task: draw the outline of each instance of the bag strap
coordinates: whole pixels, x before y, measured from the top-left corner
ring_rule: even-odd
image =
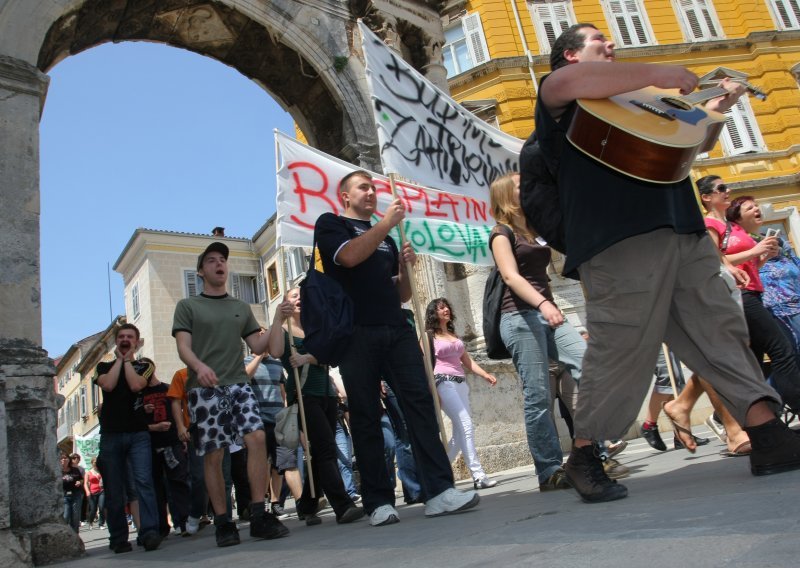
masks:
[[[724,235],[722,240],[720,244],[720,251],[725,252],[728,246],[728,242],[731,235],[732,229],[732,224],[730,221],[726,221],[726,227]]]

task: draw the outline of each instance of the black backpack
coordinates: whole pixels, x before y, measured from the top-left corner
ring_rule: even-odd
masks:
[[[339,282],[316,269],[315,258],[316,236],[308,269],[305,279],[300,283],[301,323],[305,333],[304,344],[305,349],[316,358],[319,365],[339,366],[354,330],[354,312],[352,300],[343,289]]]
[[[548,246],[562,253],[567,254],[563,219],[560,204],[559,194],[556,176],[558,165],[549,163],[541,149],[534,131],[523,145],[520,154],[520,204],[529,225],[540,236],[546,240]]]
[[[496,264],[486,281],[483,300],[483,319],[482,324],[487,354],[490,359],[510,359],[511,357],[501,338],[499,327],[500,322],[502,301],[506,286]],[[515,244],[515,237],[512,231],[503,225],[508,230],[504,231],[512,243],[512,251]]]

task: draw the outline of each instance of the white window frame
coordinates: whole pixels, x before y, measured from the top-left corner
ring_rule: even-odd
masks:
[[[656,44],[655,37],[642,1],[638,0],[603,0],[602,4],[612,31],[615,43],[617,48],[647,46]],[[638,18],[641,30],[635,30],[635,18]],[[618,18],[622,19],[626,26],[625,30],[621,29]],[[624,40],[626,34],[632,40],[626,44]],[[640,31],[643,37],[639,37]]]
[[[87,417],[88,413],[87,394],[85,386],[80,386],[80,411],[81,417]]]
[[[740,97],[736,104],[726,112],[726,124],[720,137],[725,155],[738,155],[751,152],[761,152],[766,150],[763,138],[748,98]]]
[[[261,302],[258,278],[257,274],[249,274],[231,273],[229,278],[230,280],[230,288],[233,296],[238,299],[250,304],[257,304]]]
[[[101,395],[100,392],[100,388],[94,380],[92,383],[92,408],[93,412],[96,412],[100,404]]]
[[[140,301],[138,281],[132,285],[131,290],[131,304],[133,319],[135,320],[139,318],[141,312],[140,309]]]
[[[776,25],[776,29],[781,30],[791,30],[800,29],[800,0],[768,0],[769,7]]]
[[[551,54],[553,42],[569,27],[577,23],[571,1],[547,0],[528,0],[527,5],[536,33],[541,54]]]
[[[309,258],[306,254],[305,249],[301,247],[293,247],[295,248],[288,249],[285,257],[286,265],[286,272],[287,282],[291,285],[307,271]]]
[[[474,12],[465,15],[457,20],[450,26],[448,26],[448,30],[456,26],[461,26],[463,33],[463,38],[459,38],[458,42],[445,43],[442,48],[443,57],[449,54],[454,66],[454,75],[448,75],[448,78],[463,73],[480,65],[490,60],[491,58],[480,18],[480,13]],[[464,69],[460,69],[455,53],[454,48],[455,43],[459,43],[463,40],[466,45],[471,66]]]
[[[684,32],[685,39],[689,42],[695,42],[715,40],[723,38],[724,34],[713,4],[712,0],[672,0],[675,10]]]
[[[188,298],[202,293],[204,288],[203,281],[198,275],[196,270],[190,269],[183,269],[184,293],[184,297]]]

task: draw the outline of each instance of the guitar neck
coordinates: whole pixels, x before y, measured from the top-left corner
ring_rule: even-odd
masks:
[[[677,97],[681,100],[691,105],[696,105],[718,97],[727,95],[728,91],[721,87],[713,87],[701,90],[682,97]],[[747,82],[741,81],[747,90],[757,98],[761,100],[766,100],[767,96],[764,92]]]

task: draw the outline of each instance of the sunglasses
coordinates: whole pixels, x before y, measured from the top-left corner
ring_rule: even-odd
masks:
[[[727,193],[729,192],[728,187],[726,184],[719,184],[714,190],[714,192],[719,193]]]

